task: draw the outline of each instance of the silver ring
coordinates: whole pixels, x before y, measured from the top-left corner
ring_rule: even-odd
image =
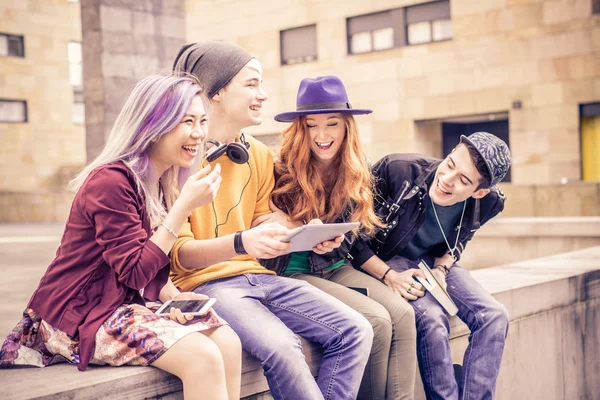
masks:
[[[411,288],[414,288],[416,283],[415,281],[412,281],[411,286],[410,284]]]

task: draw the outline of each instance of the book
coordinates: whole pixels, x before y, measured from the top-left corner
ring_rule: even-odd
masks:
[[[421,260],[418,265],[421,270],[424,274],[426,278],[424,279],[418,276],[414,277],[428,290],[444,309],[449,316],[457,315],[458,309],[441,282],[438,281],[425,261]]]

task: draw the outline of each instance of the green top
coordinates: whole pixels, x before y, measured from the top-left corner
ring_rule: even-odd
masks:
[[[296,252],[292,253],[290,260],[287,266],[284,275],[290,275],[296,273],[302,273],[311,274],[310,268],[309,259],[309,250],[304,252]],[[324,269],[326,271],[332,270],[340,267],[344,265],[346,260],[342,259],[331,266]]]

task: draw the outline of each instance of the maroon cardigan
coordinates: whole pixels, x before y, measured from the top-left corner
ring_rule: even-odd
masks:
[[[123,304],[145,304],[139,289],[144,289],[144,297],[155,301],[161,289],[167,282],[169,274],[169,258],[159,247],[149,240],[151,229],[141,194],[137,190],[133,174],[122,162],[115,162],[93,170],[75,196],[62,239],[55,258],[42,278],[28,305],[43,319],[53,326],[80,340],[80,357],[79,370],[85,370],[93,354],[96,332],[114,311]]]

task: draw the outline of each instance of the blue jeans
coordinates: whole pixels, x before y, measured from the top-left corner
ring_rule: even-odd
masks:
[[[471,275],[466,269],[454,264],[446,278],[448,293],[458,307],[458,317],[470,328],[469,343],[464,355],[461,380],[458,385],[455,380],[449,343],[449,320],[443,309],[431,294],[426,292],[425,296],[410,302],[415,311],[417,331],[417,348],[420,372],[428,399],[493,399],[510,318],[505,307],[492,297]],[[397,256],[387,262],[394,270],[402,271],[417,264]]]
[[[244,274],[244,275],[207,282],[197,287],[194,291],[217,299],[214,308],[231,326],[240,338],[243,348],[260,361],[274,399],[355,399],[372,345],[373,331],[367,320],[347,305],[305,282],[280,276],[264,274]],[[302,353],[301,343],[296,334],[322,346],[324,350],[317,379],[313,377]]]

